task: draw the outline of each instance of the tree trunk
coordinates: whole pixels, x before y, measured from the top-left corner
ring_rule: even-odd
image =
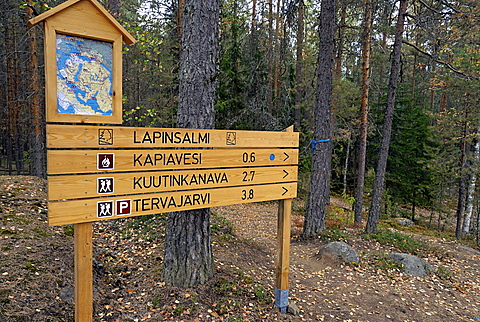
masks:
[[[466,114],[464,123],[463,124],[461,144],[460,174],[459,183],[458,200],[457,204],[456,217],[456,239],[461,239],[462,226],[465,204],[465,188],[467,179],[465,171],[467,156],[466,158],[467,150],[467,130],[468,110],[464,113]]]
[[[108,0],[107,3],[107,9],[111,15],[117,19],[120,19],[121,15],[121,0]]]
[[[474,146],[473,157],[473,163],[472,168],[470,172],[471,174],[467,194],[467,206],[464,220],[463,225],[463,232],[468,233],[470,232],[470,228],[473,211],[473,206],[476,182],[476,174],[478,170],[478,166],[480,157],[480,127],[477,131],[477,138]]]
[[[299,0],[298,7],[298,21],[297,25],[296,46],[296,80],[295,103],[294,118],[295,126],[295,130],[301,132],[301,105],[303,94],[303,53],[304,31],[304,0]]]
[[[274,74],[275,76],[274,67],[274,59],[275,55],[274,50],[274,37],[273,22],[274,18],[273,9],[273,0],[268,0],[268,57],[268,68],[269,72],[268,79],[268,88],[267,103],[268,113],[273,116],[274,102],[274,95],[273,97],[274,89]]]
[[[318,72],[315,117],[315,125],[314,140],[317,141],[331,138],[332,83],[334,56],[334,38],[335,16],[335,0],[323,0],[321,6],[319,35],[320,39],[320,44],[318,62]],[[310,238],[318,236],[326,227],[325,223],[326,209],[330,195],[330,180],[332,140],[316,144],[313,155],[310,186],[302,238]]]
[[[371,35],[371,29],[373,18],[372,0],[365,0],[364,34],[363,37],[362,62],[362,95],[360,113],[360,124],[358,161],[357,174],[357,182],[354,209],[354,223],[361,226],[362,222],[363,197],[365,178],[366,157],[367,143],[368,121],[368,104],[370,84],[370,57]]]
[[[391,135],[394,108],[396,92],[400,68],[401,51],[405,19],[406,8],[407,0],[400,0],[400,8],[396,27],[395,40],[393,48],[393,55],[388,88],[387,101],[382,139],[373,190],[372,200],[367,223],[366,230],[367,233],[372,233],[376,232],[381,208],[382,197],[384,185],[387,161]]]
[[[33,160],[32,175],[39,177],[45,177],[44,154],[44,134],[43,123],[44,125],[40,95],[39,66],[38,61],[37,42],[36,37],[35,28],[30,28],[28,32],[30,40],[29,42],[30,58],[29,65],[30,69],[31,89],[32,92],[31,97],[31,109],[33,116],[32,124],[33,122],[32,154]],[[27,6],[27,11],[26,15],[27,21],[33,17],[33,10]],[[28,0],[28,3],[33,6],[33,0]]]
[[[178,127],[211,129],[214,125],[214,105],[215,101],[218,69],[219,4],[219,0],[186,0],[184,4],[182,46],[180,63],[179,86]],[[213,259],[210,235],[210,209],[205,209],[169,213],[167,220],[165,242],[165,254],[163,276],[165,282],[181,287],[189,287],[205,283],[213,277],[214,271]]]
[[[341,18],[338,27],[337,53],[336,60],[335,73],[336,79],[340,79],[341,77],[341,68],[343,60],[344,35],[346,26],[346,21],[347,5],[343,4],[341,11]]]

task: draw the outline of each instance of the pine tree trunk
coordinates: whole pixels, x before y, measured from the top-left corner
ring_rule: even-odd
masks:
[[[179,86],[178,127],[211,129],[214,125],[214,105],[215,101],[218,69],[217,62],[218,58],[219,12],[219,0],[213,0],[202,1],[196,0],[186,0],[184,4],[182,46],[180,63]],[[189,287],[205,283],[213,277],[214,271],[213,259],[210,235],[210,209],[205,209],[169,213],[167,221],[165,243],[165,254],[163,276],[165,282],[181,287]]]
[[[303,95],[303,53],[304,31],[304,0],[299,0],[298,7],[298,19],[297,28],[296,43],[296,73],[295,71],[296,79],[295,106],[294,114],[295,130],[297,131],[301,131],[301,103]]]
[[[268,68],[269,72],[268,79],[268,86],[267,103],[268,113],[273,116],[274,102],[274,95],[273,97],[274,89],[274,74],[275,76],[274,67],[274,37],[273,22],[274,18],[273,9],[273,0],[268,0],[268,57]]]
[[[321,4],[320,20],[321,20],[319,31],[320,43],[318,62],[318,72],[315,117],[315,125],[314,140],[317,141],[325,139],[331,139],[332,80],[334,57],[334,38],[335,16],[335,0],[323,0]],[[325,217],[327,204],[329,203],[330,191],[330,180],[332,140],[325,142],[316,144],[312,161],[312,165],[309,196],[308,197],[303,230],[302,235],[303,238],[310,238],[318,236],[326,227]]]
[[[341,10],[341,16],[338,28],[337,52],[336,60],[335,73],[336,79],[340,79],[341,77],[341,69],[343,61],[344,36],[346,27],[346,20],[347,6],[348,5],[344,4]]]
[[[121,0],[108,0],[107,3],[107,9],[111,15],[117,19],[120,19],[121,15]]]
[[[354,209],[354,223],[361,226],[362,222],[363,197],[365,178],[366,157],[367,143],[368,121],[368,104],[370,84],[370,56],[371,34],[371,29],[373,18],[372,0],[365,0],[364,34],[363,37],[362,62],[362,95],[360,113],[360,117],[359,150],[358,154],[357,181]]]
[[[37,47],[37,42],[35,28],[30,28],[28,32],[30,40],[29,42],[30,58],[29,65],[30,69],[31,89],[32,92],[31,97],[31,109],[33,116],[33,127],[32,150],[33,164],[32,175],[39,177],[45,177],[44,138],[43,118],[42,109],[40,98],[40,90],[39,69]],[[27,8],[26,18],[28,20],[33,17],[33,12],[31,8]],[[33,6],[33,0],[28,0],[28,3]]]
[[[387,102],[382,136],[382,140],[379,155],[379,159],[377,164],[376,173],[373,190],[372,200],[367,223],[366,230],[367,233],[373,233],[377,231],[378,222],[381,209],[381,205],[384,186],[385,177],[391,134],[396,92],[400,68],[401,51],[405,19],[406,8],[407,0],[400,0],[400,8],[396,27],[395,40],[393,48],[392,63],[390,73],[390,78],[388,87]]]

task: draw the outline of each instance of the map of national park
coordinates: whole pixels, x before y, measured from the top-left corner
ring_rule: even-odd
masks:
[[[58,113],[63,114],[70,114],[91,115],[96,114],[108,116],[112,115],[113,110],[112,105],[112,43],[83,38],[57,34],[56,39],[57,83],[57,91]]]

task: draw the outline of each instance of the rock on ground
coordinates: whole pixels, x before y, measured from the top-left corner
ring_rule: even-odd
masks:
[[[335,257],[342,260],[346,262],[350,262],[359,263],[359,257],[356,251],[352,247],[347,244],[343,242],[331,242],[322,247],[319,252],[317,256],[322,256]]]
[[[396,262],[402,264],[404,267],[404,272],[410,275],[419,277],[424,276],[431,272],[432,272],[432,268],[427,262],[420,258],[416,256],[408,254],[402,253],[392,253],[389,257]]]

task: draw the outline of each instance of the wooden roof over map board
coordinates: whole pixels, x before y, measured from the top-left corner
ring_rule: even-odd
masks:
[[[115,35],[121,34],[124,42],[129,45],[137,42],[113,17],[102,5],[95,0],[69,0],[33,18],[28,21],[28,26],[31,27],[43,21],[45,21],[58,31],[67,33],[85,37],[96,38],[100,38],[100,40],[116,38]]]

